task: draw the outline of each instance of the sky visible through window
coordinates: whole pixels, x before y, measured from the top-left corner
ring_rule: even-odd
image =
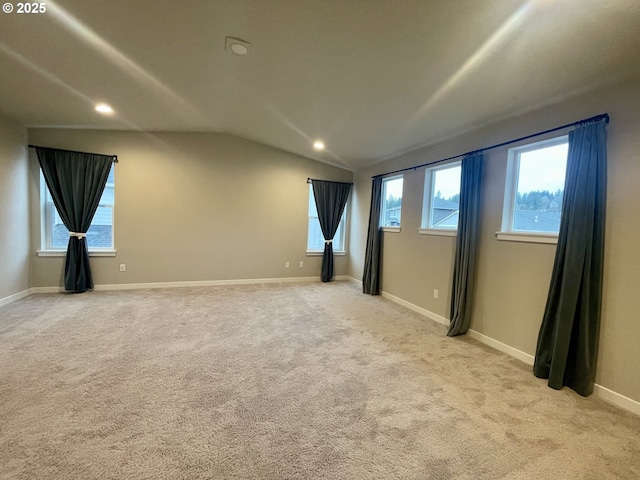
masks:
[[[527,193],[533,191],[542,191],[546,190],[552,192],[564,189],[564,185],[568,150],[568,143],[564,143],[557,145],[526,152],[520,153],[520,163],[517,189],[518,193]]]
[[[517,192],[522,193],[547,190],[553,192],[564,189],[565,174],[568,149],[568,143],[521,153],[520,158],[520,167]],[[441,192],[442,198],[448,198],[459,192],[461,167],[438,170],[434,193]],[[402,195],[402,184],[396,184],[390,181],[387,185],[387,198],[391,195],[397,198]]]
[[[460,193],[461,167],[457,165],[457,167],[448,168],[434,171],[435,175],[433,197],[440,191],[441,198],[448,199],[455,195]]]
[[[387,181],[385,184],[386,186],[386,198],[387,200],[393,196],[393,197],[397,199],[402,197],[403,183],[403,178],[398,178],[396,179]]]
[[[568,150],[568,142],[519,152],[518,170],[513,216],[511,227],[512,231],[528,231],[544,233],[558,233],[560,226]]]

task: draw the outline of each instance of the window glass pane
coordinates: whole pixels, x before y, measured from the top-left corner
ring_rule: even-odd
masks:
[[[318,215],[317,212],[317,208],[314,197],[312,185],[309,185],[308,214],[311,217],[316,217],[316,219]]]
[[[47,206],[49,212],[49,216],[52,220],[51,233],[51,248],[59,248],[66,249],[68,243],[69,235],[67,228],[64,225],[51,199],[47,188],[47,195],[48,199]]]
[[[461,166],[435,170],[433,172],[433,182],[430,223],[429,228],[439,228],[456,229],[458,225],[459,209],[460,188]]]
[[[112,215],[113,211],[111,206],[99,206],[97,210],[87,234],[87,243],[90,248],[107,248],[112,247],[113,243]]]
[[[334,252],[337,251],[344,251],[343,240],[344,242],[344,226],[346,215],[346,206],[344,211],[333,241],[333,248]]]
[[[112,248],[113,244],[113,232],[111,224],[105,225],[107,224],[100,225],[95,223],[95,217],[87,233],[87,244],[89,248]],[[52,232],[51,247],[58,249],[66,249],[68,244],[69,233],[66,227],[61,222],[52,226]]]
[[[107,184],[102,195],[100,202],[101,205],[114,205],[114,187]]]
[[[559,233],[559,231],[568,149],[568,142],[557,145],[521,152],[519,156],[519,166],[512,229],[519,231],[546,232]]]
[[[308,230],[308,243],[307,250],[317,250],[322,251],[324,248],[324,238],[321,229],[319,221],[317,217],[309,217]]]
[[[90,249],[103,248],[113,248],[113,216],[114,194],[114,170],[113,166],[110,171],[106,186],[95,214],[90,227],[87,233],[87,243]],[[49,191],[45,186],[45,218],[48,223],[46,234],[50,236],[46,240],[46,247],[56,249],[66,249],[68,244],[69,234],[68,230],[64,225],[56,209]],[[40,179],[44,184],[44,178]]]
[[[401,222],[402,193],[403,189],[403,177],[398,177],[383,181],[382,217],[381,222],[381,226],[400,226]]]
[[[317,209],[313,192],[312,185],[309,185],[309,202],[308,213],[309,217],[308,226],[308,238],[307,251],[323,251],[325,242],[317,215]],[[333,240],[333,251],[344,251],[343,240],[344,242],[344,226],[346,215],[346,207]]]

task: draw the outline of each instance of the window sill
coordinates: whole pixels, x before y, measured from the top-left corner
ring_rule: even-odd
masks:
[[[306,256],[321,256],[323,255],[323,251],[306,251]],[[344,256],[346,255],[346,251],[334,251],[334,256]]]
[[[446,236],[453,237],[457,236],[457,230],[442,229],[424,228],[419,228],[418,231],[420,235],[425,235]]]
[[[37,250],[37,256],[42,257],[62,257],[66,256],[66,250]],[[115,257],[117,252],[114,250],[102,250],[98,251],[94,250],[95,251],[89,251],[89,257]]]
[[[383,232],[400,233],[401,231],[401,227],[394,227],[388,226],[384,226],[380,228]]]
[[[557,244],[558,238],[557,234],[522,232],[496,232],[496,236],[497,240],[508,241],[551,244]]]

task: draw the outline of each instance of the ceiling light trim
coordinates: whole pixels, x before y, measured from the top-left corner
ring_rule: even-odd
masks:
[[[239,56],[244,56],[248,54],[251,47],[251,43],[241,39],[234,37],[227,36],[225,39],[225,50],[235,54]]]

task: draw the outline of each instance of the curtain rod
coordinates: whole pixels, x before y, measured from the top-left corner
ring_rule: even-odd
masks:
[[[28,148],[46,148],[52,150],[57,150],[65,152],[81,154],[92,155],[99,155],[107,157],[112,157],[114,163],[118,163],[118,156],[116,155],[112,155],[98,154],[90,152],[85,152],[72,150],[62,149],[50,147],[44,147],[30,144],[29,143]]]
[[[429,166],[441,163],[468,155],[485,151],[497,148],[556,131],[575,126],[597,122],[603,120],[607,123],[609,123],[609,115],[605,113],[581,120],[532,134],[522,137],[472,151],[438,160],[396,170],[372,176],[371,178],[383,177],[389,175],[417,169],[422,167]]]
[[[322,181],[340,184],[344,184],[353,185],[353,183],[351,182],[338,182],[325,180],[321,180],[317,179],[307,178],[307,179],[306,183],[309,184],[313,182],[311,181]]]

